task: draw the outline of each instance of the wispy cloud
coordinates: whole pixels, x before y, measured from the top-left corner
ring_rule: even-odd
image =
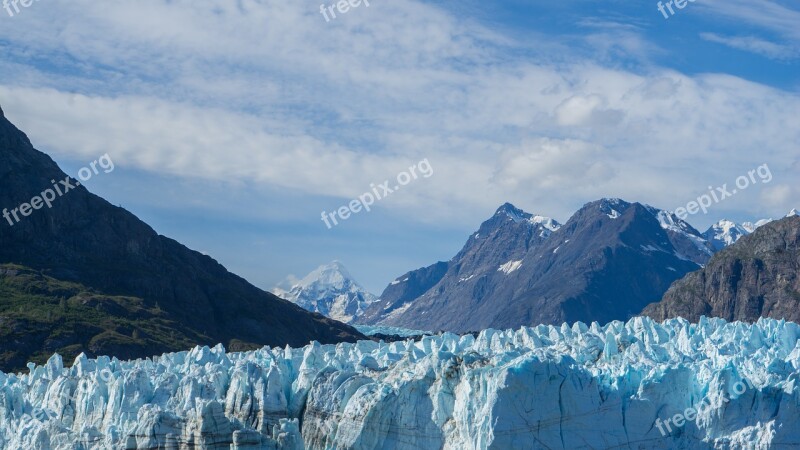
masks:
[[[701,38],[707,41],[721,44],[736,49],[758,54],[774,60],[789,60],[797,58],[799,54],[797,48],[789,45],[783,45],[772,42],[753,36],[723,36],[713,33],[705,32],[700,34]]]
[[[763,28],[797,44],[800,39],[800,27],[796,24],[800,23],[800,11],[782,5],[775,1],[767,0],[754,1],[750,0],[708,0],[696,3],[697,7],[708,9],[711,13],[723,16],[734,20],[739,24],[746,24]]]

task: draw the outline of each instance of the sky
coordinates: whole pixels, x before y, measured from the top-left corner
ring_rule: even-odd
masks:
[[[207,254],[256,285],[268,290],[290,275],[299,277],[334,259],[342,261],[360,283],[376,294],[400,274],[454,256],[470,234],[504,202],[565,222],[582,204],[605,197],[616,197],[673,210],[766,164],[771,181],[753,177],[749,187],[686,219],[701,231],[721,218],[742,221],[781,216],[800,205],[800,4],[784,0],[697,0],[662,14],[655,0],[459,1],[371,0],[334,17],[320,10],[332,4],[297,0],[142,0],[132,1],[38,0],[28,7],[0,11],[0,103],[6,115],[69,174],[108,153],[116,169],[86,182],[91,191],[134,213],[160,233]],[[395,188],[397,176],[422,161],[429,163],[431,176],[419,176],[371,206],[328,228],[322,218],[388,180]]]

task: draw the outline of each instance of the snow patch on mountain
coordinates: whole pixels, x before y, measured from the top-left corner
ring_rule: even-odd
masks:
[[[688,240],[695,249],[706,259],[714,254],[714,250],[705,237],[696,230],[688,223],[678,217],[673,212],[662,210],[648,205],[644,205],[655,217],[663,229],[679,235]],[[697,258],[693,258],[686,254],[684,254],[679,251],[675,255],[680,258],[685,260],[692,261],[700,265]]]
[[[648,205],[648,209],[654,214],[663,229],[669,230],[680,233],[690,233],[690,228],[689,224],[679,218],[672,212],[658,209]]]
[[[405,312],[413,305],[413,301],[405,303],[401,306],[389,312],[381,322],[388,321],[401,315]]]
[[[270,449],[389,448],[401,450],[519,448],[683,448],[793,448],[800,439],[800,359],[800,325],[765,318],[753,324],[703,318],[695,325],[678,318],[659,324],[645,317],[622,322],[545,326],[504,331],[490,330],[460,336],[448,333],[392,343],[366,341],[328,345],[313,344],[300,349],[269,348],[243,353],[228,353],[220,346],[125,362],[103,357],[93,360],[80,355],[68,369],[56,355],[43,366],[30,365],[30,374],[0,374],[0,447],[11,449],[39,449],[182,448]],[[686,424],[663,426],[665,421],[696,407]]]
[[[377,301],[377,297],[367,291],[354,280],[341,262],[335,261],[329,264],[318,267],[301,280],[293,284],[291,288],[287,290],[277,287],[272,291],[278,296],[286,299],[310,311],[319,313],[345,323],[349,323],[361,314],[370,304]]]
[[[601,211],[607,216],[611,219],[618,219],[621,215],[618,210],[613,207],[616,206],[620,206],[624,209],[631,205],[629,203],[617,198],[604,198],[599,201],[599,206]]]
[[[533,224],[541,227],[540,236],[545,238],[549,236],[553,232],[558,230],[562,225],[552,218],[538,215],[534,215],[528,220]]]
[[[517,261],[510,261],[506,263],[501,265],[497,270],[506,273],[504,274],[509,274],[515,271],[520,268],[522,264],[521,260]]]

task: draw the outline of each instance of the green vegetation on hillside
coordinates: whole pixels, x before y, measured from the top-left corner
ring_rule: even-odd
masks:
[[[208,337],[189,331],[170,320],[157,304],[148,304],[140,298],[104,295],[79,284],[58,280],[34,270],[14,264],[0,264],[0,366],[6,370],[23,371],[29,361],[42,364],[54,353],[60,353],[68,365],[81,351],[91,356],[111,354],[123,359],[139,353],[144,347],[150,354],[158,354],[178,348],[191,348],[196,342],[209,341]]]

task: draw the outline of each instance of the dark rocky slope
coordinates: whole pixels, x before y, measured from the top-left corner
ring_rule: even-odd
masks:
[[[243,279],[229,272],[212,258],[191,250],[173,240],[160,235],[128,211],[112,205],[80,186],[56,199],[50,209],[44,207],[12,226],[4,219],[0,223],[0,263],[14,263],[40,271],[45,275],[61,281],[76,283],[103,295],[137,297],[145,309],[158,308],[174,326],[176,332],[187,337],[193,345],[223,343],[233,350],[266,345],[284,345],[301,346],[312,340],[328,343],[363,338],[355,329],[317,314],[311,314],[292,304],[253,286]],[[34,149],[26,135],[9,122],[0,109],[0,208],[12,209],[30,200],[66,176],[50,157]],[[126,349],[125,357],[148,356],[166,349],[181,350],[188,346],[165,344],[156,351],[150,346]],[[89,354],[96,354],[77,340],[66,339],[63,345],[78,345]],[[13,350],[11,343],[4,341],[0,343],[0,353]],[[17,332],[24,339],[24,327]],[[0,304],[8,299],[0,297]]]
[[[682,317],[691,321],[697,321],[701,315],[724,318],[729,321],[756,321],[760,316],[800,322],[800,278],[798,274],[800,267],[800,217],[794,216],[770,223],[759,228],[752,234],[741,238],[734,244],[718,252],[702,270],[691,273],[671,286],[660,302],[648,305],[642,313],[659,321],[675,317]]]

